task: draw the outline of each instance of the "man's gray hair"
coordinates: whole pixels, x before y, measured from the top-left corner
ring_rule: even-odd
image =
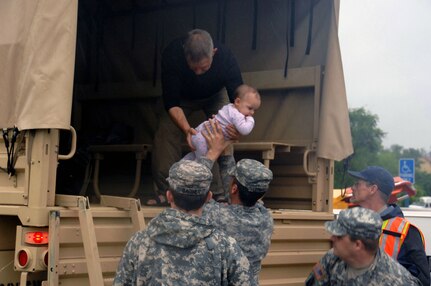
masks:
[[[212,58],[213,54],[214,44],[213,46],[213,41],[210,34],[206,31],[201,29],[195,29],[188,32],[187,38],[184,44],[184,51],[186,58],[195,63],[196,63],[206,58]]]
[[[380,198],[383,202],[388,203],[390,196],[386,194],[381,191],[379,191],[378,194]]]

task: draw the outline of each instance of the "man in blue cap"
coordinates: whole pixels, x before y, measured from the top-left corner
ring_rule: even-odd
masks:
[[[421,285],[419,280],[411,275],[405,268],[392,259],[384,252],[379,249],[379,239],[381,232],[382,221],[379,215],[374,211],[360,207],[353,208],[341,211],[336,221],[325,222],[325,229],[330,233],[333,246],[315,266],[304,284],[308,286],[313,285],[340,285],[361,286],[365,285],[372,286],[408,286]]]
[[[387,203],[394,188],[394,183],[393,176],[384,168],[377,166],[370,166],[359,172],[352,171],[348,171],[349,175],[358,180],[352,187],[353,195],[350,202],[375,211],[379,213],[383,221],[383,232],[380,241],[380,247],[390,256],[406,268],[411,274],[419,279],[423,285],[430,285],[430,272],[428,262],[425,251],[423,236],[419,229],[406,220],[399,206],[394,204],[388,205]]]

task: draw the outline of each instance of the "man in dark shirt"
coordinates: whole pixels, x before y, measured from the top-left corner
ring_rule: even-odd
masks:
[[[165,191],[169,188],[166,179],[170,166],[181,158],[181,146],[185,136],[190,149],[194,149],[191,143],[191,136],[197,133],[195,129],[189,125],[188,118],[193,112],[202,110],[207,117],[211,117],[224,105],[234,101],[234,90],[243,83],[240,70],[236,60],[230,50],[218,43],[214,43],[209,33],[203,30],[196,29],[189,32],[187,36],[173,41],[167,46],[162,55],[162,98],[165,111],[161,112],[158,130],[155,135],[152,156],[152,166],[153,178],[157,187],[157,194],[156,201],[152,200],[148,201],[149,205],[166,202]],[[215,197],[223,192],[221,187],[211,186]],[[227,91],[228,99],[221,91],[225,87]]]

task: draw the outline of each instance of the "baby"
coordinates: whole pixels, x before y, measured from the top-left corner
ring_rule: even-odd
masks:
[[[250,86],[243,84],[238,87],[235,92],[235,101],[222,107],[214,117],[218,122],[226,139],[230,139],[225,128],[231,123],[241,135],[248,135],[253,129],[255,122],[253,116],[254,112],[260,107],[261,103],[260,95],[256,89]],[[201,156],[205,156],[208,150],[205,138],[201,135],[203,130],[204,132],[207,121],[205,121],[196,128],[197,134],[192,136],[192,143],[196,150],[187,154],[183,159],[191,160],[195,160]]]

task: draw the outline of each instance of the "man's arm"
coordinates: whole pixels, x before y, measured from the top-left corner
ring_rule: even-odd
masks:
[[[209,119],[208,123],[205,124],[205,131],[201,132],[203,136],[207,142],[208,147],[208,151],[206,157],[208,160],[216,161],[226,148],[234,142],[230,140],[226,141],[223,134],[222,130],[218,122],[213,119]]]
[[[398,262],[406,268],[412,275],[416,277],[425,285],[430,285],[430,275],[427,257],[426,258],[425,248],[423,244],[421,236],[418,229],[417,230],[415,226],[411,225],[407,234],[405,241],[401,247],[400,252],[398,256]]]
[[[136,233],[128,242],[126,245],[121,259],[113,282],[113,286],[123,286],[136,285],[137,267],[137,262],[139,245],[137,242],[137,238],[138,234]]]
[[[172,120],[183,132],[186,136],[189,147],[194,151],[195,149],[191,141],[191,136],[197,134],[197,131],[193,128],[191,128],[187,119],[182,109],[182,108],[176,106],[171,108],[170,108],[168,112]]]
[[[253,277],[250,270],[250,264],[247,258],[234,238],[228,236],[228,253],[225,258],[228,262],[228,284],[237,286],[256,285],[258,281],[253,281]]]
[[[162,70],[161,76],[162,88],[162,94],[164,106],[174,124],[186,135],[188,144],[193,151],[194,147],[191,143],[191,135],[198,133],[193,129],[191,128],[185,115],[182,108],[180,107],[181,97],[180,92],[182,88],[182,80],[181,76],[183,73],[183,67],[181,63],[181,57],[184,57],[181,39],[176,39],[169,44],[167,48],[163,51],[161,64]]]

